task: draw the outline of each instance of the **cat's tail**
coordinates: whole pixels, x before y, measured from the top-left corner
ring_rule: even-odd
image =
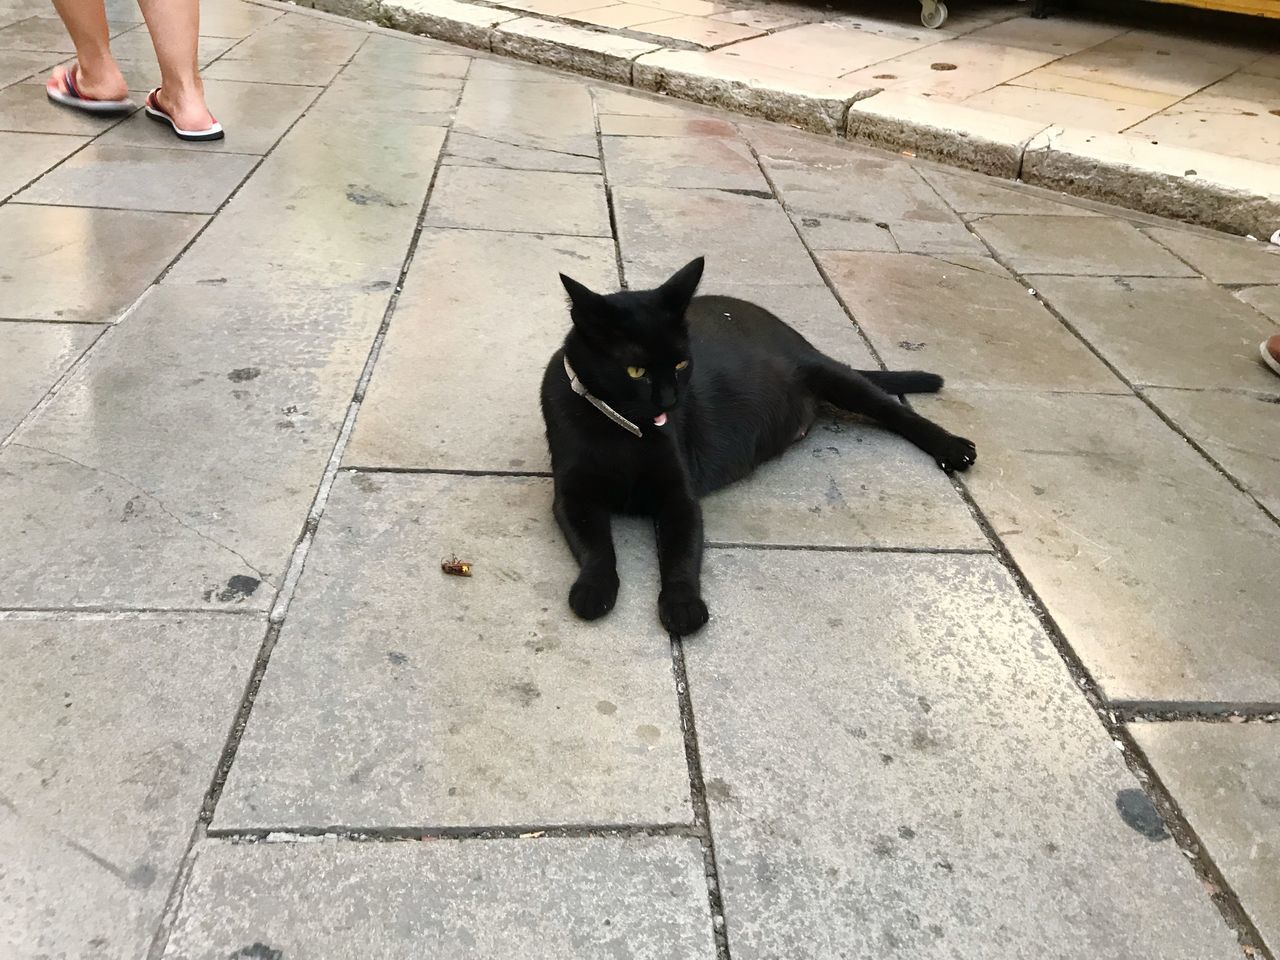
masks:
[[[892,394],[921,393],[936,393],[942,388],[944,381],[940,375],[922,371],[900,371],[862,370],[857,372],[876,386],[885,391]]]

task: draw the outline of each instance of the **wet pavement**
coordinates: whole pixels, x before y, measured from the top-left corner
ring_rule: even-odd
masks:
[[[215,148],[182,145],[144,117],[92,120],[47,106],[38,83],[67,53],[42,3],[0,0],[0,429],[0,918],[0,956],[19,958],[637,958],[918,957],[1209,960],[1280,950],[1280,643],[1280,381],[1256,361],[1257,342],[1280,327],[1280,250],[757,123],[323,16],[224,0],[204,5],[210,102],[229,135]],[[978,465],[955,483],[908,443],[854,419],[827,419],[783,458],[706,501],[708,627],[694,638],[669,638],[657,622],[653,530],[632,520],[616,525],[623,589],[613,615],[591,625],[573,619],[565,601],[574,566],[554,524],[536,384],[568,324],[558,271],[601,289],[645,286],[705,253],[705,289],[760,301],[842,360],[941,371],[949,385],[918,408],[979,443]],[[132,86],[149,80],[137,14],[111,9]],[[454,553],[475,563],[471,580],[443,577],[438,564]]]

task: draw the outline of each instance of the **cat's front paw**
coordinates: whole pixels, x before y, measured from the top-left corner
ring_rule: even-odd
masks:
[[[670,632],[680,636],[687,636],[696,632],[708,622],[709,616],[707,607],[695,589],[688,587],[675,586],[662,591],[658,600],[659,617],[663,627]]]
[[[966,471],[977,459],[976,444],[965,438],[952,435],[948,436],[934,453],[935,459],[939,467],[949,474],[956,471]]]
[[[569,605],[575,614],[585,620],[596,620],[612,610],[615,604],[619,583],[615,574],[612,578],[589,576],[583,575],[572,585],[569,596]]]

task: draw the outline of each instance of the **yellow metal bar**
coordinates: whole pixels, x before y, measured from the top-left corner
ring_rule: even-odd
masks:
[[[1207,9],[1280,19],[1280,0],[1155,0],[1155,2],[1173,3]]]

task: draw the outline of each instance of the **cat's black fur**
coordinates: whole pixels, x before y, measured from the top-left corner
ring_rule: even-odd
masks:
[[[699,257],[656,290],[598,294],[565,276],[560,277],[570,297],[573,328],[547,366],[540,393],[554,475],[554,513],[581,568],[569,595],[570,606],[582,619],[595,619],[612,610],[619,585],[610,526],[612,513],[641,513],[655,518],[661,579],[658,616],[667,630],[684,635],[698,630],[709,618],[699,587],[704,532],[698,498],[743,477],[807,434],[820,401],[870,417],[915,443],[947,471],[967,469],[977,457],[974,445],[911,411],[890,394],[938,391],[943,378],[924,372],[856,371],[813,348],[801,335],[765,309],[734,298],[694,295],[704,267]],[[573,390],[564,364],[566,355],[583,387],[643,431],[637,438]],[[644,368],[643,378],[631,378],[627,367]],[[660,427],[654,421],[665,411],[668,420]]]

